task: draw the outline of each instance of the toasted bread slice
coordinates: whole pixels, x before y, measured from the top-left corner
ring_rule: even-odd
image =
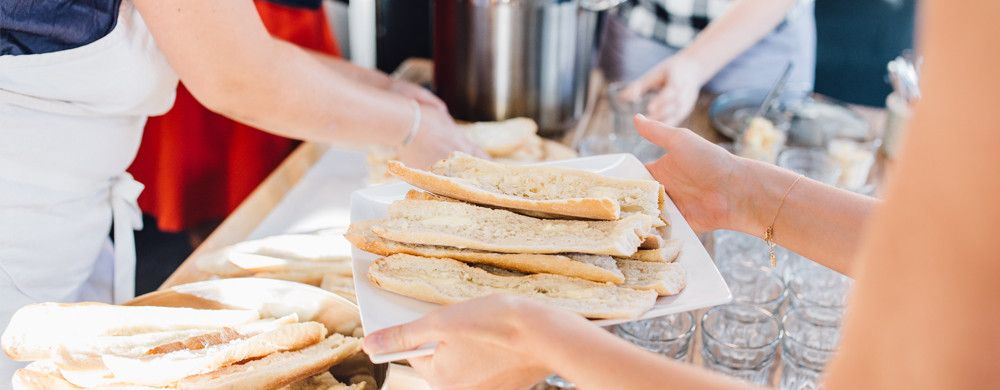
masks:
[[[355,354],[361,350],[361,339],[335,334],[318,343],[298,350],[271,354],[263,358],[227,367],[211,372],[188,377],[177,382],[176,387],[182,389],[217,390],[226,389],[251,389],[274,390],[319,374]]]
[[[308,272],[325,267],[339,267],[350,263],[350,244],[338,234],[287,234],[242,242],[198,257],[194,262],[200,270],[217,275],[231,277],[249,276],[261,272],[285,273],[290,272]]]
[[[681,292],[686,286],[686,274],[680,263],[653,262],[623,259],[617,260],[619,267],[625,275],[625,281],[622,286],[638,289],[656,291],[658,295],[663,296],[675,295]]]
[[[503,210],[491,209],[463,203],[408,200],[396,201],[389,208],[387,218],[376,223],[372,229],[377,235],[388,240],[413,244],[445,246],[503,253],[533,253],[537,254],[582,253],[628,257],[635,253],[641,242],[639,235],[650,230],[655,219],[643,214],[633,214],[621,220],[608,221],[554,220],[538,219]]]
[[[405,199],[412,200],[420,200],[443,201],[465,203],[463,201],[419,190],[411,189],[405,195]],[[519,214],[541,219],[567,219],[568,217],[559,215],[533,211],[513,209],[498,207],[484,206],[491,208],[497,208],[510,211]],[[663,219],[653,219],[653,225],[654,229],[650,232],[658,231],[656,229],[668,226]],[[626,218],[633,213],[624,213],[621,217]]]
[[[368,252],[383,256],[388,256],[399,253],[425,257],[449,258],[468,263],[491,265],[496,267],[528,273],[546,273],[569,276],[600,282],[610,282],[619,284],[624,281],[624,277],[613,260],[605,256],[579,256],[575,257],[562,255],[497,253],[440,246],[410,244],[387,240],[374,233],[371,228],[376,221],[360,221],[352,224],[345,237],[359,248]]]
[[[180,349],[165,353],[136,357],[127,357],[108,355],[102,357],[104,362],[117,381],[150,386],[168,386],[186,377],[209,372],[246,360],[258,358],[280,352],[297,350],[321,341],[326,335],[327,330],[322,324],[313,322],[284,325],[274,330],[246,338],[230,339],[226,342],[198,349]]]
[[[44,360],[34,362],[21,369],[18,369],[12,377],[12,390],[81,390],[84,388],[75,385],[63,378],[57,366],[51,361]],[[151,387],[136,386],[128,388],[136,390],[143,390],[156,389]],[[125,389],[117,386],[111,388],[120,389]],[[100,390],[110,390],[108,387]]]
[[[531,118],[514,118],[503,121],[489,122],[476,122],[461,126],[469,139],[493,157],[503,157],[512,154],[533,138],[537,138],[537,125]]]
[[[76,303],[70,304],[42,303],[23,307],[15,313],[2,337],[3,350],[11,359],[21,361],[42,360],[50,358],[59,346],[84,337],[126,335],[163,331],[195,329],[216,329],[235,326],[260,319],[256,310],[200,310],[196,309],[134,306],[119,306],[96,303]]]
[[[605,220],[614,220],[620,218],[622,212],[636,212],[659,217],[665,198],[665,192],[662,185],[652,180],[633,180],[613,178],[581,170],[555,167],[518,166],[495,163],[456,152],[451,158],[438,162],[430,172],[412,169],[395,160],[389,163],[389,171],[412,185],[433,193],[469,202],[505,208],[541,212],[572,217]]]
[[[377,286],[392,292],[424,301],[442,304],[450,304],[494,294],[510,294],[523,296],[576,312],[590,318],[635,318],[654,305],[656,297],[656,292],[619,287],[609,283],[599,283],[559,275],[537,274],[522,276],[501,276],[449,259],[426,258],[402,254],[398,254],[377,260],[369,268],[369,279]]]
[[[242,269],[256,274],[265,272],[274,273],[293,273],[297,272],[310,273],[336,273],[346,275],[351,275],[350,257],[334,261],[295,260],[255,254],[243,253],[232,253],[229,257],[229,262],[234,265]]]

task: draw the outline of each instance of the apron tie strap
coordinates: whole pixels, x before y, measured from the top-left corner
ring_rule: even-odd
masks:
[[[113,180],[111,188],[111,201],[114,225],[113,229],[114,241],[114,257],[113,302],[118,305],[133,298],[135,293],[135,280],[136,256],[133,230],[139,230],[143,228],[142,214],[137,202],[138,196],[144,190],[144,185],[136,181],[129,173],[125,172]]]

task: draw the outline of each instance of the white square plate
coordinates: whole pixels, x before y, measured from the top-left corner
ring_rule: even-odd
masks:
[[[660,297],[654,306],[639,319],[650,318],[728,303],[731,299],[730,291],[715,265],[696,235],[682,216],[669,197],[666,202],[666,208],[671,226],[671,237],[683,240],[682,251],[677,261],[684,266],[687,273],[687,286],[678,296]],[[353,248],[353,267],[356,292],[365,334],[416,320],[439,305],[416,300],[380,289],[371,284],[367,277],[368,267],[378,256]],[[538,164],[582,169],[608,176],[631,179],[653,179],[642,163],[629,153],[597,156]],[[405,193],[413,187],[405,183],[391,183],[355,191],[351,197],[351,221],[357,221],[384,218],[390,203],[405,198]],[[380,363],[433,354],[433,344],[411,351],[370,356],[373,362]],[[595,324],[604,326],[635,320],[597,320]]]

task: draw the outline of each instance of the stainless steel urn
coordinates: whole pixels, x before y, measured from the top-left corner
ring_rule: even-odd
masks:
[[[621,2],[612,0],[435,0],[433,6],[433,46],[435,90],[448,105],[454,118],[470,121],[497,120],[523,116],[535,119],[544,135],[555,135],[571,128],[580,118],[587,104],[588,87],[597,35],[598,12]]]

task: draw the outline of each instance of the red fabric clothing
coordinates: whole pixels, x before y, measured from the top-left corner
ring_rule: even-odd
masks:
[[[221,220],[236,208],[291,152],[299,142],[260,131],[211,112],[198,103],[184,86],[179,85],[175,106],[164,116],[149,118],[137,157],[128,171],[147,187],[138,200],[143,211],[156,217],[162,231],[181,231],[207,222]],[[256,6],[267,29],[273,36],[309,49],[334,55],[340,55],[324,11],[289,7],[256,0]]]

